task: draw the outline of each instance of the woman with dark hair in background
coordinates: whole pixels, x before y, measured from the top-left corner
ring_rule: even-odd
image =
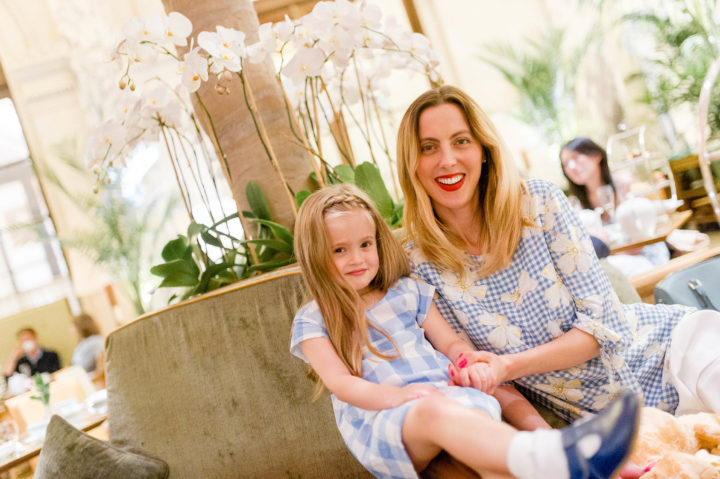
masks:
[[[618,184],[614,183],[611,175],[606,152],[603,148],[589,138],[578,137],[569,141],[561,148],[560,157],[563,172],[569,183],[570,194],[578,199],[582,208],[592,210],[596,208],[604,208],[607,198],[603,198],[599,193],[603,187],[609,186],[613,189],[612,200],[615,204],[623,199],[629,190],[629,184]],[[643,247],[626,254],[612,255],[608,256],[608,262],[627,276],[640,273],[665,263],[670,259],[670,253],[665,243],[660,242]],[[592,235],[607,243],[608,237],[601,229],[588,231]],[[607,222],[611,220],[608,212],[603,211],[603,220]]]

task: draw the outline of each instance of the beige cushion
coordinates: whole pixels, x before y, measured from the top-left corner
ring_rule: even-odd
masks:
[[[148,315],[111,333],[107,341],[107,379],[110,440],[113,444],[139,446],[169,463],[172,478],[305,477],[371,477],[346,449],[337,429],[328,395],[312,403],[313,384],[307,377],[307,366],[289,353],[290,329],[295,312],[307,300],[298,267],[294,267],[233,286],[228,289]]]
[[[83,433],[75,428],[58,415],[54,415],[50,420],[34,477],[36,479],[163,479],[168,477],[168,465],[160,460],[120,449]]]
[[[604,259],[599,262],[609,279],[612,286],[621,302],[625,304],[629,304],[641,302],[641,298],[637,291],[627,277],[610,263]]]

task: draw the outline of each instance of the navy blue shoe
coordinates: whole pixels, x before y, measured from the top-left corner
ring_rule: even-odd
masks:
[[[605,408],[589,420],[572,425],[562,430],[562,439],[568,463],[571,479],[608,479],[621,467],[630,454],[637,431],[640,413],[640,398],[630,391],[625,390]]]

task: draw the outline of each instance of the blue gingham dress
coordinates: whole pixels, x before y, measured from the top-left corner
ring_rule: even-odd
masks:
[[[508,267],[485,277],[477,275],[483,257],[468,255],[470,265],[462,278],[454,272],[434,267],[412,243],[408,243],[413,275],[435,286],[438,294],[435,302],[443,316],[457,332],[466,337],[479,349],[501,354],[518,353],[549,342],[574,327],[595,336],[601,347],[601,356],[571,368],[519,378],[513,383],[533,400],[550,408],[568,421],[601,409],[615,396],[621,387],[629,388],[644,395],[644,403],[673,413],[678,403],[678,395],[666,372],[665,355],[670,343],[671,332],[680,319],[694,309],[677,305],[621,304],[595,254],[590,239],[559,188],[543,179],[526,180],[529,195],[524,195],[524,212],[535,227],[525,227],[518,247]]]
[[[402,277],[378,303],[366,311],[368,319],[391,337],[399,349],[401,357],[393,360],[384,360],[374,355],[365,347],[363,352],[362,369],[363,378],[374,383],[401,387],[413,383],[425,383],[435,386],[446,395],[469,407],[482,409],[490,413],[495,420],[500,420],[500,407],[495,398],[475,389],[447,385],[449,359],[434,349],[425,336],[421,327],[432,302],[434,291],[432,286],[408,277]],[[416,473],[402,443],[401,429],[406,414],[415,401],[405,403],[395,408],[376,411],[358,408],[342,401],[331,395],[332,402],[339,431],[352,454],[377,478],[417,478]],[[328,337],[317,303],[313,301],[302,308],[295,316],[292,329],[291,352],[307,362],[299,346],[302,341],[319,337]],[[393,346],[382,334],[368,327],[368,335],[373,346],[383,352],[394,352]]]

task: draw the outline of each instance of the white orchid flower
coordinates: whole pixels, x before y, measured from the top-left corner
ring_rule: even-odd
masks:
[[[234,72],[239,72],[242,67],[241,59],[246,53],[244,42],[245,37],[244,33],[233,29],[229,29],[221,26],[217,26],[217,32],[201,32],[198,36],[198,45],[204,49],[211,56],[211,60],[213,67],[213,72],[217,73],[225,69]]]
[[[199,47],[197,47],[185,54],[184,61],[179,64],[179,71],[182,75],[181,79],[182,85],[186,87],[189,92],[194,92],[198,90],[202,81],[208,81],[208,61],[206,58],[199,54]]]
[[[506,302],[512,302],[516,305],[520,305],[522,302],[526,294],[535,289],[538,285],[538,281],[530,276],[527,271],[523,270],[519,276],[517,288],[512,293],[508,292],[502,293],[501,297],[501,301]]]
[[[376,30],[381,27],[382,12],[380,8],[376,5],[363,2],[360,5],[359,10],[360,20],[360,24],[364,27]]]
[[[349,59],[355,47],[354,39],[348,31],[339,26],[334,26],[326,30],[325,34],[319,41],[317,46],[326,52],[331,53],[330,60],[340,68],[346,67]]]
[[[106,121],[93,131],[88,140],[88,146],[85,156],[85,164],[90,170],[100,165],[106,158],[112,159],[114,155],[120,151],[126,142],[126,129],[116,118],[112,118]]]
[[[556,378],[548,375],[548,383],[538,384],[535,386],[540,390],[562,399],[573,402],[578,402],[585,396],[581,389],[583,384],[578,380],[573,380],[567,381],[561,378]]]
[[[131,18],[122,28],[122,34],[128,41],[137,43],[144,42],[148,42],[158,44],[164,43],[164,16],[155,15],[146,19],[135,17]]]
[[[572,299],[570,293],[567,288],[557,275],[555,270],[552,265],[548,265],[542,270],[541,275],[553,283],[550,287],[545,290],[544,296],[549,305],[553,310],[560,306],[569,305]]]
[[[499,314],[483,313],[478,319],[479,323],[489,326],[496,326],[487,337],[488,342],[494,347],[498,349],[504,350],[508,344],[512,347],[518,347],[524,345],[522,338],[522,330],[520,327],[510,324],[508,318]]]
[[[166,41],[168,40],[178,46],[187,46],[187,38],[192,32],[192,23],[188,18],[178,12],[170,12],[167,17],[164,27],[164,37]]]
[[[297,84],[304,83],[305,79],[309,77],[314,77],[321,74],[325,58],[325,53],[321,50],[317,48],[309,48],[303,47],[297,51],[293,57],[282,70],[282,73]]]
[[[294,23],[287,14],[282,22],[277,22],[273,27],[273,32],[278,41],[282,43],[286,42],[292,39],[293,32],[295,25]]]
[[[562,233],[558,233],[556,237],[552,242],[550,246],[552,251],[561,255],[558,261],[558,265],[564,274],[571,274],[576,270],[582,273],[589,271],[592,262],[590,256],[584,252],[584,249],[576,243],[572,237]]]
[[[441,275],[442,287],[442,291],[449,301],[454,302],[461,302],[469,304],[473,304],[482,300],[485,296],[487,292],[487,286],[483,284],[475,285],[474,282],[468,281],[467,278],[461,278],[457,273],[450,271],[444,271]]]
[[[258,42],[247,47],[247,53],[248,61],[255,64],[259,63],[265,60],[266,57],[274,52],[276,48],[276,42],[271,23],[266,23],[259,26],[258,31],[259,40]]]

